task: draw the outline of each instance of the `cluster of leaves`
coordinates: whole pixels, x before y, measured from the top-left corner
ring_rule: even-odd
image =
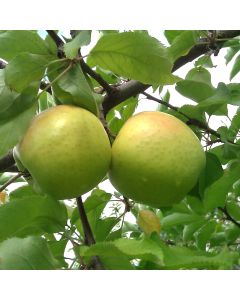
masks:
[[[45,196],[36,194],[30,186],[24,185],[7,194],[0,193],[0,269],[52,269],[91,268],[93,264],[92,257],[99,257],[105,269],[233,269],[240,265],[239,247],[240,237],[240,191],[239,187],[240,173],[240,154],[238,135],[240,127],[240,112],[238,109],[229,126],[220,126],[215,134],[207,134],[195,124],[192,128],[201,140],[207,139],[206,156],[207,164],[196,185],[180,204],[160,210],[136,204],[131,205],[131,213],[126,207],[126,200],[119,193],[111,194],[96,187],[86,199],[84,203],[84,208],[96,242],[90,246],[85,244],[85,232],[79,216],[78,209],[72,201],[58,201]],[[44,40],[36,31],[1,31],[0,36],[0,58],[7,62],[6,68],[0,70],[0,159],[20,140],[33,116],[49,107],[63,103],[81,106],[99,116],[104,95],[97,92],[101,87],[97,79],[84,72],[80,63],[82,58],[78,49],[89,44],[91,40],[91,31],[73,31],[73,39],[62,38],[66,42],[60,49],[48,34]],[[180,57],[187,55],[190,49],[200,43],[207,33],[198,31],[164,31],[169,45],[165,46],[145,31],[114,32],[100,31],[97,43],[89,52],[86,63],[107,83],[115,88],[131,79],[150,85],[162,95],[164,85],[174,85],[177,92],[183,96],[194,101],[192,105],[180,105],[176,110],[167,105],[170,99],[170,92],[164,94],[159,110],[172,114],[185,122],[191,118],[205,124],[210,116],[228,116],[228,104],[238,106],[240,97],[240,84],[220,82],[216,88],[211,84],[211,74],[207,69],[214,67],[209,53],[201,56],[195,63],[184,79],[178,77],[172,74],[172,69],[176,60]],[[133,95],[109,111],[106,116],[106,122],[111,132],[116,135],[127,119],[133,115],[138,105],[139,96]],[[143,232],[136,221],[142,209],[148,209],[156,215],[161,225],[161,231],[150,234]],[[230,62],[240,49],[239,39],[237,38],[223,44],[227,48],[226,63]],[[230,76],[230,80],[240,71],[239,56],[237,55]],[[3,172],[0,176],[0,185],[6,183],[13,174]],[[129,212],[135,221],[129,222],[123,218]],[[217,138],[221,141],[220,145],[213,147]],[[64,53],[64,57],[58,58],[59,50]]]

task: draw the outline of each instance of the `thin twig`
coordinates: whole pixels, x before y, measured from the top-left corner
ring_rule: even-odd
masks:
[[[58,48],[63,46],[64,44],[63,40],[62,40],[54,30],[46,30],[49,35],[53,40]]]
[[[221,138],[220,134],[216,131],[212,129],[206,124],[196,119],[190,117],[184,113],[179,110],[179,108],[172,105],[168,103],[163,100],[157,98],[145,92],[142,92],[142,94],[146,96],[149,99],[159,103],[177,112],[186,118],[187,118],[187,120],[186,124],[189,125],[194,125],[200,128],[201,129],[206,130],[204,131],[215,136],[222,142],[224,143],[225,142],[221,140]],[[229,140],[226,141],[230,143],[232,144],[236,144],[233,141]]]
[[[80,217],[82,224],[85,237],[85,244],[89,246],[95,244],[95,240],[89,223],[88,220],[84,207],[81,196],[80,196],[76,198],[77,202],[77,205]],[[96,256],[95,255],[92,259],[93,261],[94,267],[99,270],[100,270],[104,269],[98,257]]]
[[[85,236],[85,241],[86,245],[91,246],[89,245],[95,244],[95,240],[89,223],[87,217],[81,197],[78,197],[77,200],[77,205],[81,221],[82,221],[83,228]]]
[[[116,88],[108,84],[108,82],[103,79],[102,76],[95,71],[91,69],[83,59],[81,59],[80,62],[81,67],[84,72],[88,74],[100,84],[108,94],[113,94],[116,90]]]
[[[50,89],[55,82],[56,82],[64,75],[73,67],[73,63],[71,62],[66,69],[62,70],[64,71],[62,72],[55,78],[54,79],[53,81],[46,85],[38,95],[37,98],[39,98],[44,92],[49,90],[49,87]]]
[[[63,48],[64,42],[58,35],[54,30],[46,30],[49,35],[53,40],[55,43],[57,47],[57,56],[60,58],[64,58],[65,56],[64,52],[62,48]]]
[[[111,132],[110,128],[109,128],[106,120],[103,114],[103,112],[100,108],[100,111],[99,118],[102,123],[103,126],[109,138],[110,143],[112,144],[116,137],[116,135]]]
[[[11,178],[4,184],[0,187],[0,192],[1,192],[6,189],[9,185],[15,181],[24,174],[21,172],[20,172]]]
[[[221,139],[219,138],[216,139],[211,141],[209,140],[206,141],[206,146],[210,146],[216,143],[223,143]]]
[[[159,99],[151,95],[146,92],[142,92],[142,94],[146,96],[149,100],[152,100],[159,103],[160,104],[161,104],[177,112],[182,115],[188,119],[190,119],[186,114],[180,111],[179,112],[179,108],[174,106],[169,103],[164,101],[165,100]]]

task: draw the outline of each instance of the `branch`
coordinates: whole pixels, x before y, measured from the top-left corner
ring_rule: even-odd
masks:
[[[108,82],[103,79],[98,73],[91,69],[83,59],[80,60],[80,64],[81,66],[83,71],[88,74],[98,82],[104,89],[109,95],[113,94],[116,88],[108,84]]]
[[[65,55],[62,49],[63,45],[64,45],[64,41],[62,40],[54,30],[46,30],[50,37],[52,38],[56,45],[58,49],[58,56],[59,58],[63,58]]]
[[[146,90],[151,85],[144,84],[140,82],[133,80],[131,80],[115,88],[115,92],[111,94],[107,94],[105,95],[103,103],[102,104],[105,117],[106,115],[110,109],[111,109],[125,100],[142,92]]]
[[[19,173],[11,178],[4,184],[0,187],[0,192],[1,192],[6,189],[9,185],[15,181],[24,174],[21,173],[23,172],[19,172]]]
[[[82,223],[83,229],[85,236],[85,242],[88,246],[92,245],[96,243],[94,237],[89,223],[87,217],[82,200],[81,196],[77,198],[77,204],[80,217]],[[98,257],[96,256],[93,257],[93,262],[96,269],[100,270],[104,269]]]
[[[53,40],[58,48],[62,47],[64,44],[63,40],[62,40],[54,30],[46,30],[49,35]]]
[[[238,222],[233,218],[232,217],[228,212],[226,208],[225,206],[225,208],[219,207],[218,206],[219,210],[220,210],[224,213],[228,220],[235,224],[236,226],[240,228],[240,223]]]
[[[215,139],[217,140],[208,141],[206,142],[206,146],[210,146],[216,143],[222,143],[222,142],[220,138]]]
[[[8,168],[12,167],[15,163],[15,161],[13,156],[13,152],[11,149],[6,156],[0,159],[0,172],[5,172]]]
[[[78,197],[77,200],[77,204],[81,221],[82,221],[83,228],[85,236],[85,239],[86,245],[91,246],[89,245],[95,244],[95,240],[89,223],[87,217],[81,197]]]
[[[104,112],[105,116],[109,110],[122,102],[132,96],[134,96],[146,90],[151,86],[134,80],[130,80],[132,81],[127,82],[116,88],[116,91],[114,95],[105,95],[103,105]],[[208,43],[203,44],[199,44],[194,46],[188,53],[188,54],[177,59],[173,66],[172,73],[187,63],[192,61],[198,57],[210,51]],[[240,35],[240,31],[237,30],[227,31],[221,31],[217,32],[217,40],[222,38],[227,39],[233,38]],[[224,45],[224,41],[216,42],[220,48]]]

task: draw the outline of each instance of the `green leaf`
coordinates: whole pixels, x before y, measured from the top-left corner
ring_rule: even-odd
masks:
[[[211,73],[206,69],[202,67],[194,67],[196,68],[192,68],[187,74],[185,79],[187,80],[191,80],[195,82],[203,83],[211,87],[212,87],[211,78]]]
[[[211,76],[209,72],[205,68],[201,67],[197,67],[192,69],[191,69],[186,76],[185,80],[179,81],[176,85],[176,90],[185,97],[186,97],[193,100],[197,102],[200,102],[214,95],[215,90],[211,83]]]
[[[211,114],[220,115],[227,115],[227,104],[233,104],[237,105],[234,103],[230,93],[227,87],[224,83],[220,82],[218,86],[213,95],[202,101],[197,105],[198,109],[199,109],[206,112],[211,115]]]
[[[56,269],[57,263],[49,249],[45,240],[39,237],[28,237],[23,239],[19,238],[12,238],[5,241],[0,244],[0,270],[51,270]]]
[[[199,35],[197,31],[187,30],[185,30],[176,36],[172,42],[171,46],[168,49],[169,53],[173,60],[174,61],[176,61],[176,59],[187,54],[192,47],[196,44],[198,35]]]
[[[240,49],[240,47],[229,47],[227,50],[227,52],[225,56],[224,56],[226,63],[226,65],[232,60],[235,55]]]
[[[235,60],[231,71],[230,74],[230,80],[231,80],[239,73],[240,69],[240,55],[238,55]]]
[[[3,122],[5,123],[0,124],[0,157],[4,156],[6,153],[18,143],[25,132],[30,122],[34,116],[36,112],[36,105],[33,105],[33,106],[20,113],[8,121]]]
[[[162,98],[163,101],[167,103],[169,103],[170,97],[170,93],[168,89]],[[159,103],[157,110],[163,112],[167,112],[168,108],[166,105],[160,104]]]
[[[204,193],[204,192],[206,188],[212,184],[217,180],[223,175],[223,169],[221,164],[217,156],[209,152],[206,152],[206,163],[205,168],[202,172],[199,179],[199,193],[202,198]]]
[[[89,44],[91,40],[91,30],[81,30],[71,41],[65,44],[64,45],[64,51],[65,53],[67,58],[74,59],[78,54],[78,50],[83,46],[85,46]]]
[[[38,110],[41,112],[45,110],[54,106],[55,106],[55,103],[52,95],[47,92],[43,92],[40,96],[38,100]]]
[[[105,70],[99,67],[96,67],[96,73],[100,75],[108,84],[116,84],[120,83],[120,79],[112,72],[107,70]],[[94,87],[99,87],[100,85],[95,79],[91,78],[91,82],[92,82]],[[88,59],[87,61],[87,62],[89,66]]]
[[[122,106],[120,111],[121,117],[125,123],[131,116],[132,116],[136,109],[138,105],[138,99],[134,97],[132,97],[125,101],[124,102],[124,106]],[[116,107],[115,108],[116,110]]]
[[[24,237],[28,235],[32,235],[46,233],[62,232],[67,221],[67,213],[65,205],[60,202],[46,196],[37,195],[30,186],[24,186],[10,193],[10,201],[0,207],[0,241],[12,237]]]
[[[138,99],[135,97],[130,97],[130,98],[117,105],[112,109],[108,112],[106,119],[107,122],[111,122],[115,118],[115,111],[116,111],[120,114],[121,118],[124,122],[127,121],[128,118],[132,116],[134,112],[137,107],[138,103]]]
[[[203,215],[205,213],[204,208],[202,202],[199,197],[195,196],[193,196],[189,194],[188,196],[187,194],[186,201],[188,205],[194,213],[201,215]]]
[[[216,232],[211,235],[210,243],[211,247],[220,246],[222,246],[226,244],[227,243],[226,236],[225,232]]]
[[[108,126],[110,130],[113,134],[117,135],[124,124],[124,121],[123,120],[116,117],[113,118],[113,120],[112,118],[108,124]]]
[[[238,227],[234,224],[230,224],[230,226],[225,230],[226,234],[226,238],[228,243],[232,243],[236,241],[240,236],[240,228]]]
[[[118,33],[120,31],[116,30],[99,30],[99,31],[102,35],[106,35],[114,33]]]
[[[120,220],[115,217],[107,217],[109,218],[99,219],[96,223],[95,236],[96,242],[100,242],[106,240],[108,236],[113,228],[119,221]]]
[[[92,256],[96,255],[101,257],[102,256],[118,256],[120,252],[121,254],[127,256],[130,261],[131,260],[136,258],[148,260],[156,262],[161,264],[163,257],[161,248],[154,242],[147,238],[140,240],[129,239],[125,238],[121,238],[110,242],[103,242],[97,243],[90,247],[81,247],[80,251],[80,255],[85,256]],[[115,251],[115,247],[117,250],[119,251]]]
[[[228,135],[229,131],[227,127],[225,126],[220,126],[217,130],[217,131],[220,135],[220,139],[224,142],[227,142],[228,138]]]
[[[68,244],[68,239],[62,238],[64,239],[49,241],[47,243],[51,252],[54,257],[59,263],[59,267],[62,267],[67,268],[68,266],[64,258],[64,253],[66,248],[67,242]]]
[[[199,110],[197,105],[193,105],[187,104],[182,106],[177,110],[182,113],[183,113],[191,118],[199,120],[201,122],[206,123],[206,120],[204,112],[203,113],[200,109]],[[186,123],[187,120],[186,117],[183,117]]]
[[[217,207],[224,207],[227,195],[230,190],[235,182],[240,178],[240,165],[238,161],[234,161],[224,172],[223,176],[221,177],[207,188],[204,193],[203,201],[206,212],[210,211]]]
[[[231,215],[232,218],[238,222],[240,222],[240,207],[239,202],[231,200],[232,201],[228,201],[226,205],[227,212]]]
[[[162,229],[164,230],[173,227],[171,226],[184,225],[189,224],[200,220],[202,217],[197,215],[197,214],[176,213],[173,213],[165,217],[161,220]]]
[[[192,250],[188,248],[184,247],[174,246],[168,246],[158,239],[158,243],[162,250],[164,255],[164,269],[176,270],[177,269],[214,269],[212,270],[219,269],[232,269],[234,263],[236,263],[238,258],[238,254],[233,252],[233,253],[223,249],[220,253],[208,253],[204,251],[198,250]]]
[[[210,221],[203,225],[195,234],[197,247],[202,250],[206,250],[206,245],[209,241],[216,228],[216,226],[217,224],[215,220],[210,220]]]
[[[213,148],[208,152],[210,152],[216,155],[220,161],[223,165],[227,164],[230,160],[235,159],[239,159],[240,157],[240,146],[238,141],[236,144],[232,144],[228,142],[226,142],[222,145],[220,145]]]
[[[228,103],[234,105],[238,105],[239,107],[240,103],[240,99],[239,101],[240,95],[240,84],[238,83],[229,83],[231,84],[227,84],[226,86],[228,90],[229,95],[228,96],[228,100],[227,98]]]
[[[130,232],[139,231],[139,228],[137,224],[128,222],[129,221],[124,221],[123,228],[122,226],[122,231],[123,233]]]
[[[122,228],[118,229],[114,231],[113,231],[107,236],[106,241],[112,241],[118,239],[122,237],[122,229],[120,229]]]
[[[56,82],[52,85],[54,94],[59,100],[61,102],[65,104],[71,104],[82,107],[88,110],[97,115],[98,111],[95,97],[93,92],[90,87],[88,82],[79,65],[75,65]],[[48,75],[51,81],[52,81],[63,72],[67,68],[67,64],[59,63],[49,67],[48,70]]]
[[[140,81],[147,84],[172,84],[179,80],[177,77],[171,74],[172,64],[168,56],[166,48],[156,39],[143,32],[136,31],[134,32],[126,32],[114,34],[110,34],[102,36],[90,53],[91,59],[95,64],[105,69],[112,71],[117,74],[122,76]]]
[[[132,116],[136,109],[138,105],[138,99],[134,97],[132,97],[122,102],[122,103],[116,106],[108,112],[106,120],[107,120],[109,129],[112,133],[117,134],[127,120]],[[120,115],[120,118],[116,116],[115,112],[117,111]]]
[[[0,70],[0,124],[2,124],[21,113],[28,108],[33,105],[33,102],[36,101],[38,91],[39,87],[39,83],[38,82],[34,82],[31,84],[25,89],[20,93],[15,92],[10,89],[5,84],[5,69],[1,69],[3,70]]]
[[[214,67],[213,63],[211,59],[211,56],[207,54],[208,55],[204,55],[202,56],[194,63],[195,67],[201,66],[207,68],[212,68]]]
[[[84,201],[84,205],[85,211],[86,212],[89,223],[94,234],[95,236],[95,233],[99,219],[106,205],[111,198],[111,194],[107,193],[104,191],[99,189],[95,189],[88,198]],[[82,235],[84,235],[83,231],[82,224],[79,218],[79,213],[77,207],[73,212],[71,219],[71,223],[76,225],[77,228],[81,234]]]
[[[40,81],[44,74],[47,64],[50,60],[51,56],[46,56],[28,53],[22,53],[18,55],[7,65],[5,73],[5,81],[8,86],[15,91],[20,92],[26,88],[31,82],[36,81]]]
[[[161,263],[163,259],[163,254],[161,249],[150,239],[145,237],[146,238],[144,238],[140,240],[136,240],[124,238],[114,241],[114,245],[131,259],[135,258],[139,258],[153,261]]]
[[[29,53],[43,55],[47,55],[51,54],[45,42],[41,38],[36,31],[24,30],[8,30],[4,31],[0,31],[0,57],[6,60],[11,60],[17,55],[23,52],[27,52]]]
[[[170,45],[171,44],[172,44],[175,39],[185,31],[183,30],[166,30],[165,29],[164,34],[167,39]]]
[[[228,158],[225,156],[224,151],[224,145],[218,145],[220,146],[215,146],[215,147],[210,149],[209,152],[210,153],[211,153],[217,156],[217,157],[221,163],[223,165],[227,164],[230,159],[235,158],[236,158],[235,154],[234,157]]]
[[[223,150],[224,148],[224,157],[231,159],[231,158],[235,158],[239,159],[240,157],[240,145],[238,144],[232,144],[228,142],[225,142],[224,145]]]
[[[81,247],[80,250],[80,255],[84,257],[99,256],[101,261],[106,269],[113,270],[133,270],[134,268],[130,262],[128,256],[126,255],[113,244],[113,242],[101,242],[103,243],[98,243],[88,248],[89,247]]]
[[[203,218],[203,220],[198,221],[184,226],[183,233],[183,241],[186,242],[190,241],[193,237],[194,233],[206,222]]]
[[[57,58],[58,50],[56,43],[54,41],[51,36],[47,34],[44,41],[49,50],[49,52]]]

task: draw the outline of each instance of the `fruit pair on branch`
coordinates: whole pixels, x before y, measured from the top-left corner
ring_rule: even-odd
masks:
[[[31,176],[30,180],[37,191],[48,194],[59,200],[77,197],[89,191],[99,184],[107,174],[114,187],[125,196],[138,202],[155,207],[170,206],[181,201],[196,183],[200,173],[205,165],[205,155],[200,142],[190,128],[178,119],[168,114],[157,112],[142,112],[130,118],[123,126],[111,147],[107,134],[100,120],[92,113],[82,108],[66,105],[59,105],[43,112],[34,118],[21,142],[14,149],[15,158],[21,171],[27,170]]]

